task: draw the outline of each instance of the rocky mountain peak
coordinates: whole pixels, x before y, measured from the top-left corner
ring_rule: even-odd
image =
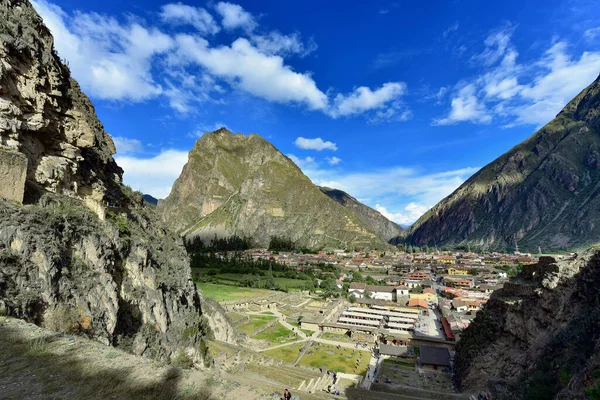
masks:
[[[454,246],[467,245],[485,250],[509,251],[517,245],[522,249],[537,251],[539,247],[546,251],[582,249],[596,242],[600,232],[600,196],[598,190],[600,183],[600,77],[570,102],[556,117],[532,136],[483,168],[419,219],[408,231],[408,242],[418,245],[447,245]]]
[[[345,209],[322,193],[291,160],[276,149],[273,145],[257,134],[234,134],[224,128],[204,135],[196,143],[180,176],[176,181],[169,196],[159,203],[159,210],[166,220],[175,230],[186,236],[200,236],[212,239],[214,235],[223,236],[235,235],[253,237],[256,245],[267,246],[271,236],[288,236],[301,246],[313,248],[324,247],[366,247],[371,246],[386,247],[385,242],[370,229],[350,210]]]

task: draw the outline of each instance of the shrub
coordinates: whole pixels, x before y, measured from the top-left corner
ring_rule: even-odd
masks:
[[[44,326],[54,331],[68,333],[73,333],[79,328],[79,315],[71,307],[61,304],[45,311],[43,319],[43,326]]]
[[[175,356],[171,358],[171,364],[176,367],[184,369],[189,369],[193,367],[194,363],[192,359],[186,353],[182,351],[178,351],[176,355]]]

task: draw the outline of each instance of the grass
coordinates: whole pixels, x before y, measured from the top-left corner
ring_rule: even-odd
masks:
[[[334,346],[318,343],[314,343],[299,361],[299,365],[309,366],[317,368],[324,366],[328,369],[339,372],[355,374],[362,374],[366,373],[370,359],[370,353],[357,350],[349,349],[342,347],[339,349]]]
[[[238,331],[252,336],[256,331],[270,322],[277,318],[274,316],[270,316],[250,315],[250,322],[241,325],[237,327]]]
[[[288,363],[294,363],[300,354],[300,350],[305,343],[298,343],[263,352],[263,354],[280,359]]]
[[[27,326],[9,326],[4,322],[0,327],[0,335],[2,342],[0,349],[0,374],[7,385],[3,385],[1,398],[67,398],[96,400],[115,399],[149,400],[174,399],[208,400],[214,398],[211,391],[204,387],[193,388],[185,384],[184,372],[174,367],[155,367],[140,358],[129,356],[126,361],[117,363],[106,359],[103,351],[99,348],[103,346],[96,342],[81,341],[69,342],[56,334],[40,332]]]
[[[289,330],[279,323],[272,327],[267,329],[254,337],[255,339],[264,340],[274,344],[281,344],[298,340],[296,336],[293,332]]]
[[[197,287],[203,292],[205,296],[213,299],[217,301],[227,301],[248,300],[254,298],[267,296],[272,294],[272,292],[268,290],[258,289],[217,284],[196,282]]]

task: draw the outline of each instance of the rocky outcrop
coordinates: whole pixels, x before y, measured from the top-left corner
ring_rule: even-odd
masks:
[[[343,191],[326,187],[318,187],[321,191],[333,200],[352,211],[363,223],[367,228],[376,233],[385,240],[388,241],[402,234],[403,230],[399,225],[389,220],[379,212],[363,204],[347,193]]]
[[[0,149],[15,151],[27,156],[27,179],[23,188],[27,201],[33,201],[46,191],[87,199],[97,203],[119,196],[122,171],[111,158],[116,150],[112,140],[96,117],[93,105],[70,75],[70,71],[61,61],[54,50],[52,36],[28,1],[20,0],[7,0],[0,3]],[[0,174],[0,186],[14,184]],[[0,157],[5,158],[7,153],[0,151]]]
[[[545,251],[586,248],[597,242],[600,232],[600,78],[585,89],[562,110],[557,117],[528,139],[480,170],[453,193],[439,203],[418,220],[408,231],[408,243],[415,245],[470,245],[472,249],[495,250],[513,250],[516,244],[521,249],[538,252],[538,245]]]
[[[204,135],[196,142],[182,173],[175,183],[169,196],[158,203],[158,209],[171,227],[181,234],[189,237],[198,236],[209,239],[234,235],[252,238],[255,245],[267,246],[272,236],[288,237],[299,246],[311,248],[386,248],[386,243],[363,223],[355,214],[324,195],[302,172],[292,161],[281,153],[271,144],[258,135],[234,134],[224,128]]]
[[[464,390],[492,390],[494,398],[505,399],[585,399],[585,389],[600,384],[600,254],[597,249],[580,256],[558,262],[548,257],[542,257],[538,264],[525,266],[522,273],[502,289],[495,291],[483,310],[478,313],[476,319],[464,332],[456,348],[455,377],[457,385]]]
[[[24,198],[24,190],[27,172],[28,160],[22,153],[0,149],[0,198],[4,198],[10,200],[22,203]]]
[[[184,352],[200,366],[207,361],[206,339],[216,334],[225,339],[234,340],[233,335],[220,333],[229,326],[216,326],[213,332],[202,306],[202,298],[191,279],[189,261],[180,238],[167,231],[152,207],[146,207],[142,195],[121,184],[122,171],[113,160],[114,144],[96,117],[93,107],[53,50],[53,38],[29,2],[22,0],[0,1],[0,195],[9,200],[24,201],[24,205],[0,199],[0,311],[62,331],[81,333],[107,344],[118,345],[140,355],[162,359]],[[210,320],[222,325],[227,323],[225,316],[213,315]],[[211,312],[220,313],[216,307]]]

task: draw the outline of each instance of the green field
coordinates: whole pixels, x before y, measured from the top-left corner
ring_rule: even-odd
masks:
[[[334,346],[314,342],[297,364],[311,367],[320,368],[324,365],[327,369],[340,372],[362,375],[366,372],[370,359],[370,353],[362,351],[350,349],[342,347],[338,349]]]
[[[261,289],[245,288],[218,284],[196,282],[197,287],[201,290],[204,295],[217,301],[230,301],[243,300],[267,296],[272,294],[272,291]]]
[[[278,323],[274,327],[269,328],[257,335],[252,337],[256,338],[254,339],[265,340],[276,345],[296,341],[298,339],[294,333],[286,328],[282,325]]]
[[[239,286],[246,280],[246,274],[228,273],[221,273],[210,276],[211,279],[218,279],[219,284],[235,286]],[[307,281],[300,279],[285,278],[279,277],[273,277],[274,282],[278,287],[285,288],[289,290],[297,290],[304,289],[307,283]],[[207,274],[211,270],[207,269],[194,268],[192,271],[199,272],[201,276],[209,277]],[[207,284],[205,283],[201,283],[197,282],[197,284]]]
[[[300,354],[300,350],[305,343],[296,343],[298,344],[293,344],[289,346],[281,347],[276,349],[270,350],[263,352],[263,354],[277,358],[282,360],[288,363],[294,363]]]
[[[238,331],[252,336],[256,331],[266,325],[277,318],[274,316],[267,316],[253,315],[249,317],[251,321],[248,323],[243,324],[237,327]]]

